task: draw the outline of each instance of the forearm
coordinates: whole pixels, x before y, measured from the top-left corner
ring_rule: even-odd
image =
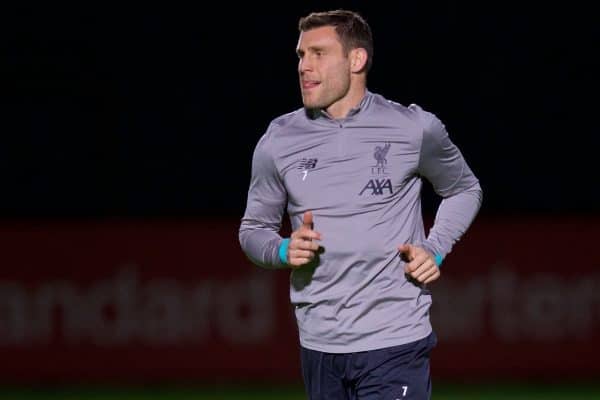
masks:
[[[261,267],[272,269],[286,267],[281,261],[279,255],[279,248],[283,239],[278,233],[253,221],[243,220],[239,232],[239,239],[241,247],[248,258],[255,264]]]
[[[287,197],[285,186],[273,158],[274,151],[270,146],[269,134],[264,134],[255,148],[253,156],[251,180],[248,195],[246,209],[239,228],[239,240],[242,250],[250,260],[257,265],[266,268],[279,268],[284,266],[280,259],[279,248],[283,240],[279,234],[282,218]]]
[[[482,191],[478,182],[475,185],[454,195],[442,199],[438,209],[434,223],[423,246],[427,250],[434,255],[439,255],[443,258],[449,253],[454,245],[463,235],[472,223],[480,208],[482,200]]]

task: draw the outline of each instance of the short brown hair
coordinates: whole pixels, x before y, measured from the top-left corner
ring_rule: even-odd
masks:
[[[300,19],[298,27],[301,32],[326,26],[333,26],[339,38],[346,53],[355,48],[364,48],[367,53],[367,59],[366,70],[369,71],[372,65],[373,53],[373,42],[372,33],[369,25],[361,15],[353,11],[339,9],[330,11],[314,12]]]

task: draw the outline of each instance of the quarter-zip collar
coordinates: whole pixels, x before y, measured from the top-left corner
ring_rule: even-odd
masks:
[[[323,109],[306,109],[306,114],[308,118],[312,120],[316,120],[323,119],[331,121],[347,121],[366,109],[367,109],[371,102],[373,95],[369,90],[365,90],[365,94],[362,99],[356,107],[352,108],[344,118],[336,119],[334,118]]]

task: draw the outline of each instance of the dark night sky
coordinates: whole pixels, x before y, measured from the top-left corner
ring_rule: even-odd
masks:
[[[0,212],[3,218],[142,216],[241,216],[244,206],[254,145],[272,118],[300,107],[295,52],[298,18],[314,8],[307,2],[286,8],[248,7],[150,6],[122,8],[35,6],[14,9],[1,13],[3,78],[0,158],[2,189]],[[414,102],[439,115],[481,181],[485,195],[482,213],[497,215],[525,213],[596,213],[600,212],[598,103],[599,29],[592,10],[569,6],[515,8],[500,3],[479,9],[438,3],[386,6],[356,2],[318,3],[317,10],[343,6],[360,10],[372,26],[375,43],[374,66],[369,77],[369,89],[406,105]],[[426,193],[425,209],[430,212],[436,200]]]

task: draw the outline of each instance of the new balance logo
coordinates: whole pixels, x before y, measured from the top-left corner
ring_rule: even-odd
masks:
[[[318,159],[314,158],[304,158],[299,161],[299,164],[297,168],[301,170],[305,170],[314,169],[316,166]]]
[[[301,170],[302,174],[302,180],[305,181],[307,177],[308,173],[308,171],[315,168],[318,160],[317,158],[302,158],[299,162],[298,169]]]
[[[390,179],[370,179],[369,181],[361,191],[358,195],[362,195],[366,191],[371,190],[370,195],[383,195],[385,190],[389,191],[389,194],[393,194],[392,184]]]

